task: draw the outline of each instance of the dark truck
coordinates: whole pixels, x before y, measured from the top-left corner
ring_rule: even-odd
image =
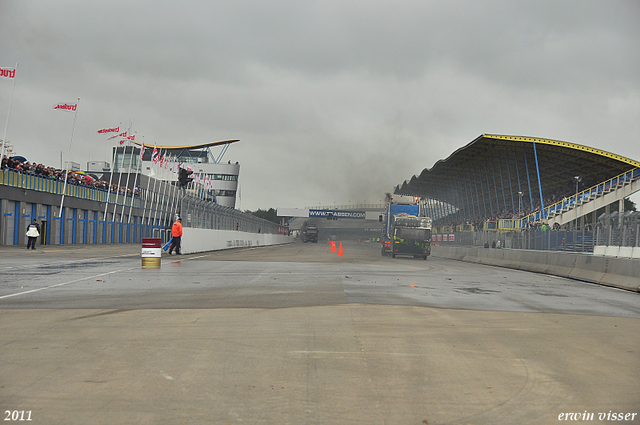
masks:
[[[415,258],[422,257],[425,261],[431,252],[432,224],[432,219],[428,217],[418,217],[409,215],[404,213],[394,216],[391,229],[391,235],[392,239],[391,246],[391,254],[394,259],[398,255],[411,255]]]
[[[318,227],[315,225],[311,224],[306,226],[303,233],[303,241],[304,243],[309,242],[317,243],[318,241]]]
[[[380,216],[380,220],[383,224],[382,247],[381,253],[383,256],[391,254],[392,252],[393,237],[392,228],[394,217],[400,214],[407,214],[413,216],[420,216],[420,209],[417,198],[410,196],[396,196],[390,197],[384,214]]]

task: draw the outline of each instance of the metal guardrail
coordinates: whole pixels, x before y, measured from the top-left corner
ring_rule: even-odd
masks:
[[[207,229],[226,230],[231,230],[255,233],[278,234],[288,234],[288,228],[278,225],[278,224],[232,208],[226,207],[203,200],[188,192],[181,199],[180,213],[183,224],[187,227]]]
[[[547,219],[559,213],[568,211],[576,207],[612,191],[621,186],[629,184],[634,180],[640,177],[640,168],[635,168],[589,188],[544,208],[544,210],[539,210],[522,218],[520,223],[534,222]]]
[[[64,180],[59,180],[11,169],[3,169],[0,175],[0,185],[60,195],[63,195],[64,185]],[[108,202],[111,204],[140,207],[141,203],[140,198],[129,196],[91,187],[71,184],[68,183],[66,187],[65,196],[100,202]]]

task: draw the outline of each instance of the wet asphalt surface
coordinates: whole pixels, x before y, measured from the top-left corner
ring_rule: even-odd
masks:
[[[562,278],[432,257],[428,260],[382,257],[376,244],[344,242],[342,258],[331,252],[327,243],[274,246],[165,257],[159,269],[141,269],[140,245],[39,247],[37,251],[0,246],[0,412],[25,412],[34,424],[253,424],[420,425],[424,424],[541,425],[557,423],[560,415],[569,412],[640,414],[640,311],[639,294]]]
[[[490,311],[569,313],[640,318],[640,294],[557,277],[455,261],[432,256],[428,260],[382,257],[376,244],[345,242],[343,258],[331,252],[327,243],[305,244],[297,242],[283,246],[254,248],[176,256],[163,255],[160,269],[142,269],[138,245],[45,247],[33,252],[8,246],[1,250],[0,308],[99,308],[103,309],[190,308],[278,308],[356,303],[380,305],[404,305]]]

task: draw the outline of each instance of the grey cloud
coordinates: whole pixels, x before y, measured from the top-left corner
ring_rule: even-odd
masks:
[[[637,158],[640,154],[632,142],[640,129],[640,28],[640,7],[636,1],[590,2],[488,1],[379,1],[355,2],[327,1],[110,1],[106,2],[13,0],[0,2],[0,66],[21,65],[8,135],[15,144],[39,156],[36,160],[57,164],[60,150],[67,150],[70,122],[50,109],[53,103],[81,98],[74,156],[83,161],[108,157],[110,144],[95,135],[97,127],[133,120],[134,129],[150,143],[199,142],[236,138],[243,140],[231,148],[226,157],[240,161],[244,208],[288,206],[375,199],[484,132],[530,135],[577,142]],[[0,113],[8,102],[8,84],[0,84]]]

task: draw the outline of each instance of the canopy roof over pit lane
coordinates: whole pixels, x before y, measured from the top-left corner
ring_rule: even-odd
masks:
[[[241,141],[238,139],[233,139],[231,140],[217,141],[198,144],[188,145],[145,145],[148,147],[153,146],[159,149],[173,150],[184,149],[204,149],[209,147],[213,147],[217,146],[226,145]],[[136,142],[132,142],[137,145],[142,145],[142,142]]]
[[[395,194],[418,196],[452,205],[466,219],[477,220],[506,217],[534,211],[544,202],[544,206],[576,193],[576,179],[580,191],[640,166],[640,162],[609,152],[573,143],[534,137],[483,134],[445,159],[437,161],[431,169],[424,169],[419,176],[415,176],[395,188]]]
[[[205,161],[205,162],[209,160],[214,163],[219,163],[226,152],[230,144],[241,141],[238,139],[230,139],[232,140],[227,140],[188,145],[145,145],[141,142],[134,141],[133,143],[139,146],[146,146],[146,148],[153,148],[170,153],[174,157],[176,157],[180,160],[188,162],[198,162],[199,158]],[[210,149],[212,147],[216,147],[219,146],[223,146],[222,150],[219,154],[217,158],[213,155]],[[152,161],[152,152],[146,149],[142,160],[147,161]]]

